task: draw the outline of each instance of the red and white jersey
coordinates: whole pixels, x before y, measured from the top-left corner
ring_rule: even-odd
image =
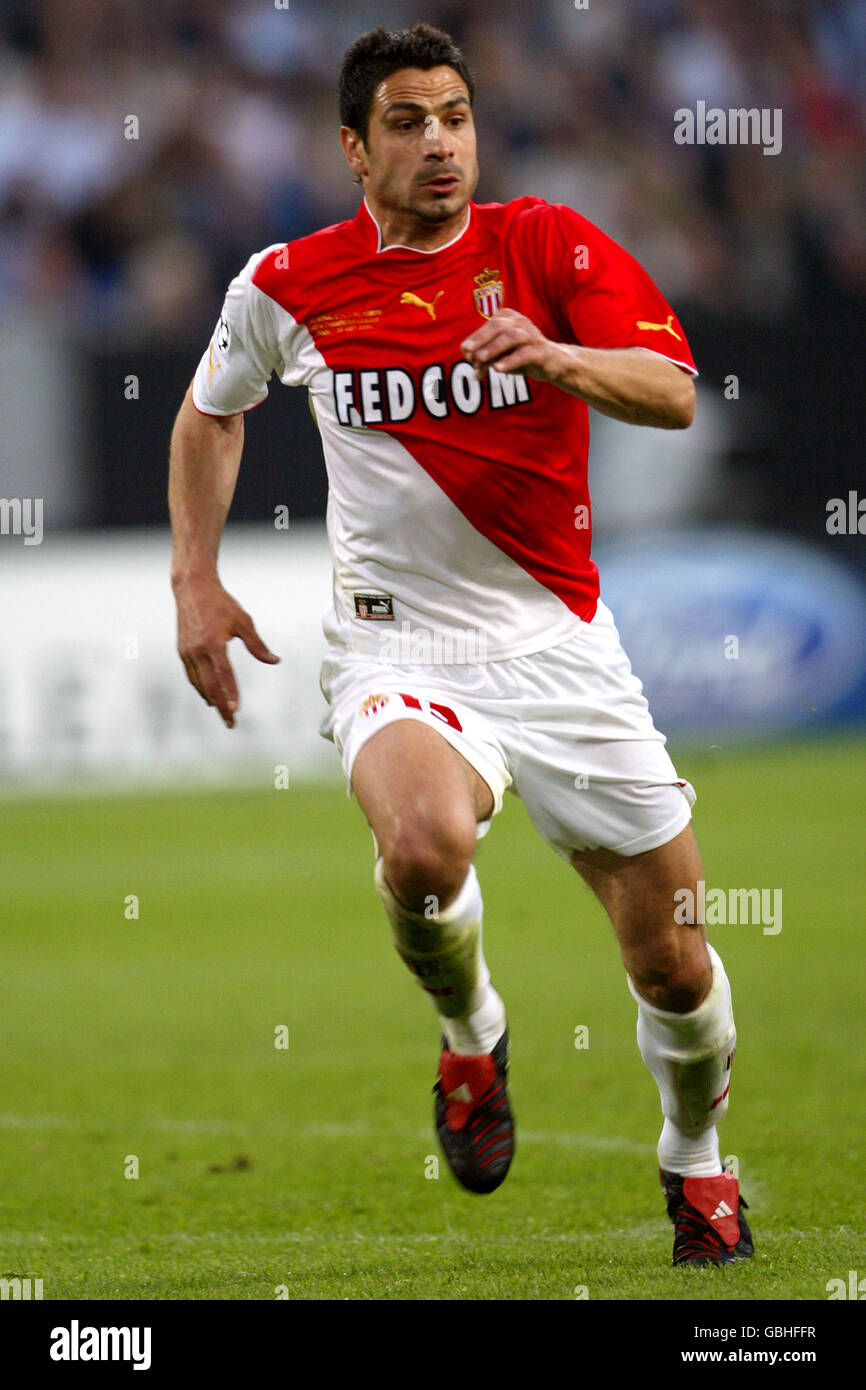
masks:
[[[563,641],[596,611],[599,577],[590,556],[590,501],[587,488],[588,414],[586,403],[551,384],[493,370],[480,382],[459,348],[462,341],[503,305],[528,317],[548,339],[596,348],[647,347],[694,374],[694,362],[679,321],[651,280],[632,257],[577,212],[533,196],[502,204],[468,204],[465,226],[451,242],[433,251],[382,245],[381,231],[364,201],[353,219],[254,255],[229,288],[214,336],[196,371],[192,398],[200,412],[218,415],[245,412],[264,400],[273,371],[287,385],[306,387],[321,436],[329,481],[328,530],[334,563],[333,608],[323,624],[328,640],[396,662],[469,662],[525,655]],[[291,467],[291,441],[280,442]]]

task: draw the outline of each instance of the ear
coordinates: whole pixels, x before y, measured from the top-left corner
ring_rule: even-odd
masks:
[[[357,180],[359,180],[368,174],[366,151],[362,137],[358,132],[347,126],[341,126],[340,131],[341,144],[346,158]]]

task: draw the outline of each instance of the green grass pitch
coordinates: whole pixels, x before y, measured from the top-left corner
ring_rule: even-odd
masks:
[[[695,819],[708,886],[782,888],[784,926],[776,936],[755,925],[720,926],[710,933],[732,978],[740,1040],[721,1153],[736,1156],[757,1242],[755,1261],[721,1270],[675,1270],[653,1155],[660,1124],[658,1094],[635,1049],[635,1014],[607,920],[575,874],[542,843],[513,797],[479,849],[487,956],[509,1009],[518,1149],[509,1179],[494,1196],[464,1194],[439,1157],[430,1122],[439,1033],[430,1005],[395,956],[372,881],[372,844],[360,812],[339,785],[285,790],[244,791],[8,802],[3,806],[2,1069],[0,1108],[0,1275],[42,1278],[45,1299],[575,1299],[826,1299],[827,1280],[866,1274],[863,1098],[866,1088],[863,919],[866,867],[862,844],[866,741],[853,738],[695,756],[674,748],[680,770],[699,790]],[[588,1047],[574,1047],[577,1026],[588,1028]],[[288,1029],[288,1048],[274,1046],[278,1028]]]

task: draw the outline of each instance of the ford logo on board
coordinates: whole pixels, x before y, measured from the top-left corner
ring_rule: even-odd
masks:
[[[708,530],[659,533],[634,541],[612,543],[598,548],[602,599],[611,607],[634,672],[640,677],[657,726],[665,733],[764,735],[858,715],[866,717],[866,587],[847,567],[800,541],[748,531]]]

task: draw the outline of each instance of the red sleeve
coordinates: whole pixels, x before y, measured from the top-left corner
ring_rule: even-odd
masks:
[[[643,347],[659,353],[693,375],[698,373],[680,321],[650,277],[630,254],[580,214],[563,205],[547,205],[539,211],[543,228],[540,260],[547,273],[547,296],[552,312],[572,341],[582,346],[597,348]]]

